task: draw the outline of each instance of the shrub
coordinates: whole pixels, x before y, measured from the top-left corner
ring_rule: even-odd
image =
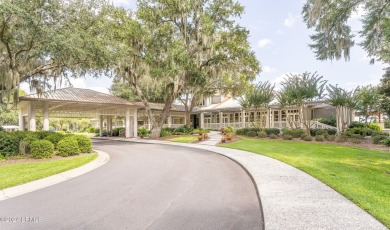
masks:
[[[324,132],[324,130],[330,135],[336,135],[337,131],[336,129],[318,129],[320,128],[315,129],[311,128],[313,129],[310,129],[310,132],[311,136],[316,136],[318,131],[323,132]],[[323,134],[318,134],[321,135]]]
[[[1,125],[0,127],[0,131],[4,131],[4,129]]]
[[[173,131],[173,133],[187,133],[187,128],[184,126],[180,126],[182,127],[175,128]],[[144,135],[146,135],[145,133]]]
[[[280,133],[280,129],[276,128],[269,128],[265,129],[265,131],[267,134],[268,135],[273,134],[278,135]]]
[[[235,131],[234,127],[230,126],[226,126],[228,127],[223,128],[223,132],[224,131],[227,133],[233,133]]]
[[[320,118],[317,120],[321,123],[326,124],[331,126],[335,126],[335,128],[337,124],[336,119],[335,117],[330,117],[328,118]]]
[[[379,131],[383,130],[382,129],[378,124],[372,123],[368,125],[368,128],[372,130]]]
[[[349,128],[363,128],[366,126],[364,124],[356,121],[353,121],[349,126]]]
[[[53,132],[47,131],[38,131],[40,132],[36,132],[36,134],[39,140],[40,138],[40,140],[44,139],[52,133]]]
[[[1,133],[0,131],[0,155],[4,156],[5,157],[12,155],[14,155],[18,153],[19,143],[18,139],[15,136],[8,133],[2,131]]]
[[[382,141],[388,138],[386,135],[377,135],[373,137],[371,137],[373,145],[374,144],[380,144],[381,142]]]
[[[344,135],[340,135],[342,136],[337,136],[335,140],[337,142],[341,142],[339,143],[343,142],[346,142],[348,139],[348,137]]]
[[[118,127],[120,128],[114,128],[112,132],[112,136],[119,136],[120,132],[125,129],[122,127]]]
[[[57,146],[59,153],[59,155],[65,157],[71,155],[76,155],[80,153],[80,151],[77,140],[73,136],[69,136],[59,141]]]
[[[283,130],[282,136],[285,135],[290,135],[294,137],[292,138],[300,138],[304,133],[305,135],[305,131],[302,129],[287,129]]]
[[[270,134],[269,137],[271,139],[277,139],[278,137],[278,136],[274,134]]]
[[[316,135],[325,135],[323,136],[328,135],[329,135],[328,131],[324,129],[320,129],[316,131]]]
[[[309,135],[305,134],[302,134],[300,138],[302,139],[300,140],[305,140],[305,138]]]
[[[329,135],[328,138],[329,141],[335,141],[336,140],[336,136],[334,135]]]
[[[360,144],[362,141],[362,139],[354,138],[350,138],[350,142],[356,144]]]
[[[247,134],[248,137],[253,137],[257,136],[257,132],[253,131],[249,131]]]
[[[267,133],[265,131],[261,131],[258,133],[258,137],[261,138],[266,138],[267,137]]]
[[[74,138],[75,138],[78,144],[79,149],[81,153],[88,153],[92,152],[92,144],[91,139],[83,135],[73,135],[75,136],[70,136]]]
[[[140,135],[147,136],[150,132],[150,131],[144,128],[139,128],[138,131],[138,135]]]
[[[244,135],[247,133],[244,133],[244,129],[237,129],[236,132],[237,135]]]
[[[316,135],[315,137],[315,141],[320,142],[321,142],[325,141],[325,137],[322,135]]]
[[[285,134],[287,135],[283,135],[283,140],[292,140],[293,138],[293,136],[291,135]]]
[[[309,135],[306,135],[305,139],[304,137],[304,141],[312,141],[313,138]]]
[[[50,141],[54,146],[57,149],[58,142],[62,140],[64,137],[65,139],[65,135],[60,133],[52,133],[50,134],[44,139]]]
[[[381,145],[382,144],[386,146],[390,146],[390,137],[387,138],[381,141]]]
[[[33,158],[41,159],[44,158],[51,158],[54,154],[54,146],[50,141],[46,140],[37,140],[32,142],[30,147],[31,149],[31,154]]]
[[[19,143],[19,153],[22,154],[30,154],[31,152],[31,146],[32,142],[39,140],[37,139],[36,138],[32,136],[29,136],[27,137],[21,141]]]
[[[162,129],[160,135],[161,137],[165,137],[171,135],[171,134],[168,130],[164,129]]]

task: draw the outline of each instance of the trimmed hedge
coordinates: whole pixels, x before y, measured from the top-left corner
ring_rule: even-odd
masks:
[[[375,144],[381,144],[382,141],[388,138],[386,135],[377,135],[373,137],[372,138],[372,143]]]
[[[18,138],[11,134],[3,131],[0,131],[0,155],[3,155],[1,156],[6,157],[17,154],[19,149],[19,142]]]
[[[258,133],[258,137],[261,138],[266,138],[267,137],[267,133],[265,131],[261,131]]]
[[[320,142],[326,141],[325,140],[325,136],[323,135],[316,135],[315,137],[315,141]]]
[[[256,137],[257,136],[257,132],[253,131],[249,131],[247,134],[248,137]]]
[[[313,140],[313,139],[310,135],[306,135],[306,138],[305,136],[304,141],[308,141],[309,142]]]
[[[305,131],[302,129],[284,129],[282,133],[282,136],[288,135],[293,137],[294,138],[300,138],[304,133],[305,135]]]
[[[71,137],[75,138],[77,140],[78,146],[81,153],[91,153],[92,151],[92,144],[91,139],[83,135],[76,135]]]
[[[321,129],[317,128],[317,129],[312,128],[311,130],[310,128],[310,132],[311,136],[316,136],[318,131],[322,130],[326,130],[329,135],[336,135],[337,131],[336,129]]]
[[[44,158],[51,158],[54,154],[54,146],[50,141],[46,140],[35,140],[37,141],[33,141],[30,146],[31,150],[31,154],[33,158],[41,159]]]
[[[270,134],[269,137],[271,139],[277,139],[278,137],[278,136],[274,134]]]
[[[265,131],[267,134],[268,135],[273,134],[278,135],[280,133],[280,129],[276,128],[266,128]]]
[[[292,140],[293,138],[293,136],[288,134],[284,134],[286,135],[283,135],[283,140]]]
[[[57,149],[57,146],[59,142],[60,141],[66,137],[64,134],[58,133],[50,133],[49,135],[44,138],[44,139],[49,141],[53,144],[56,149]]]
[[[68,156],[73,155],[77,155],[81,152],[80,151],[77,139],[74,137],[72,136],[70,136],[63,139],[58,142],[57,148],[59,152],[58,155],[65,157]]]
[[[19,153],[22,154],[31,154],[31,146],[32,142],[39,140],[37,139],[33,136],[27,136],[26,138],[19,142]]]

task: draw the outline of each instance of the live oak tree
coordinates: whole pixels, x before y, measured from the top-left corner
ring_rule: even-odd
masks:
[[[277,97],[282,107],[294,106],[298,107],[299,114],[298,119],[299,123],[301,127],[306,129],[307,134],[310,134],[310,122],[309,115],[305,110],[313,101],[321,99],[325,96],[324,94],[325,88],[327,81],[322,79],[324,78],[316,73],[312,73],[306,72],[302,74],[287,74],[285,79],[281,82],[282,88]],[[288,120],[291,125],[295,124],[294,122]],[[296,128],[297,126],[291,126]],[[286,119],[290,119],[289,117]]]
[[[111,59],[110,40],[106,38],[105,32],[107,28],[105,23],[110,17],[111,7],[106,0],[73,0],[69,1],[53,0],[3,0],[0,5],[0,96],[3,100],[13,94],[17,98],[20,83],[26,82],[39,93],[54,83],[60,83],[71,77],[79,77],[87,73],[98,75],[107,69]]]
[[[131,33],[123,37],[128,46],[128,53],[118,66],[118,73],[129,82],[145,106],[152,128],[151,137],[154,138],[159,136],[163,124],[170,114],[170,109],[173,102],[185,94],[199,95],[195,87],[199,85],[202,90],[199,94],[204,94],[205,87],[216,82],[213,78],[217,76],[221,79],[232,79],[222,66],[233,62],[237,56],[232,56],[233,52],[225,50],[229,41],[238,38],[239,28],[233,19],[241,14],[244,8],[236,2],[231,0],[213,0],[207,1],[197,0],[193,1],[165,0],[138,0],[137,20],[131,23],[121,23],[132,25]],[[161,113],[157,117],[153,114],[147,98],[141,87],[144,78],[149,78],[161,85],[164,93],[164,106]],[[233,75],[243,77],[246,72],[242,71],[241,75]],[[242,48],[240,46],[236,46],[237,51]],[[248,55],[253,57],[253,53]]]
[[[365,124],[371,123],[371,118],[369,121],[369,117],[373,115],[375,113],[381,113],[380,109],[379,102],[380,97],[378,92],[378,88],[375,86],[369,85],[367,86],[362,87],[357,91],[357,95],[356,95],[358,102],[356,107],[358,111],[359,112],[364,116],[365,120]]]
[[[379,102],[381,111],[382,111],[386,113],[389,118],[390,116],[390,68],[387,68],[387,70],[385,74],[383,76],[379,85],[378,84]]]
[[[322,60],[330,60],[343,58],[348,61],[350,57],[350,49],[355,43],[354,35],[348,22],[353,13],[363,11],[362,20],[362,28],[358,33],[363,40],[359,45],[365,49],[372,62],[377,60],[390,64],[390,0],[307,0],[302,11],[303,16],[308,28],[315,28],[315,34],[311,36],[313,42],[310,46],[315,52],[317,59]]]

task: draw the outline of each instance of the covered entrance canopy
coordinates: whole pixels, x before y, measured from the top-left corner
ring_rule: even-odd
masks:
[[[100,135],[102,135],[103,123],[103,119],[107,118],[107,127],[108,131],[112,131],[112,118],[116,116],[121,116],[125,117],[125,123],[126,137],[136,137],[138,128],[137,123],[138,110],[144,107],[141,102],[129,101],[121,98],[106,94],[87,89],[75,88],[70,87],[46,92],[41,95],[35,94],[20,97],[20,102],[18,106],[19,110],[19,130],[24,130],[26,126],[29,131],[36,131],[36,116],[43,116],[43,130],[49,130],[49,117],[56,118],[62,117],[71,118],[99,118],[100,122]]]

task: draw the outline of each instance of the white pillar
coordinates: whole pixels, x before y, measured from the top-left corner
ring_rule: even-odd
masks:
[[[107,130],[111,137],[112,133],[112,116],[107,116]]]
[[[223,128],[223,112],[219,112],[219,129]]]
[[[29,103],[28,114],[28,127],[29,131],[36,131],[36,106],[35,102],[31,102]]]
[[[167,118],[167,122],[168,128],[171,128],[172,126],[172,116],[171,115]]]
[[[48,131],[49,129],[49,124],[50,126],[49,119],[49,106],[48,102],[43,102],[43,129],[44,131]]]
[[[151,123],[149,117],[148,118],[148,130],[151,130]]]
[[[19,112],[18,110],[19,114],[19,131],[24,131],[24,120],[22,108],[19,108]]]
[[[99,118],[99,136],[102,137],[103,133],[103,115],[100,115]]]
[[[242,128],[245,128],[245,110],[242,110],[241,113],[241,122],[242,124],[241,123]]]
[[[133,137],[137,137],[138,135],[138,114],[137,109],[134,109],[133,114]]]
[[[204,128],[204,113],[202,113],[204,112],[200,113],[200,119],[199,124],[200,122],[200,128]]]
[[[131,137],[130,132],[131,129],[130,125],[131,127],[130,123],[131,125],[130,120],[130,108],[127,108],[126,113],[126,120],[125,118],[126,122],[125,128],[126,132],[125,137],[127,138]]]

